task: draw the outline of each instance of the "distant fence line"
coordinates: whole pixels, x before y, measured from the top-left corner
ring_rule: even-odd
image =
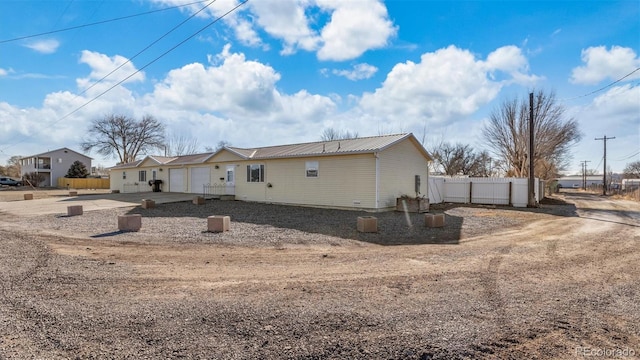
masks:
[[[62,188],[85,189],[110,189],[110,179],[96,178],[57,178],[57,187]]]
[[[528,203],[528,178],[486,178],[464,177],[437,177],[433,176],[429,178],[429,199],[430,203],[440,203],[444,202],[459,203],[506,205],[510,205],[516,207],[526,207]],[[535,198],[538,203],[544,196],[544,181],[535,178]]]

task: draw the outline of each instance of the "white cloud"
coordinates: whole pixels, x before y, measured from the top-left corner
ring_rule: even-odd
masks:
[[[0,76],[7,76],[11,70],[12,69],[6,70],[7,69],[0,68]]]
[[[89,76],[85,78],[80,78],[76,81],[79,88],[85,90],[92,87],[88,94],[95,95],[100,93],[112,86],[116,83],[122,81],[124,84],[139,81],[143,81],[145,77],[144,72],[137,72],[136,67],[123,56],[117,55],[111,57],[101,53],[83,50],[79,62],[88,65],[91,69]],[[105,78],[99,85],[95,83]]]
[[[223,18],[223,22],[229,27],[239,41],[244,45],[269,49],[268,42],[260,38],[260,33],[266,34],[272,38],[282,41],[281,55],[290,55],[300,50],[317,52],[317,59],[339,61],[354,59],[369,50],[385,47],[391,38],[396,35],[398,28],[389,20],[387,10],[384,4],[378,0],[339,1],[333,0],[260,0],[241,7]],[[218,18],[240,3],[238,0],[218,0],[202,13],[211,18]],[[183,0],[154,0],[159,4],[181,5]],[[198,11],[203,4],[196,4],[186,7],[191,14]],[[329,17],[328,23],[324,23],[320,21],[327,13]]]
[[[583,139],[573,151],[575,160],[590,160],[589,166],[595,168],[603,157],[603,142],[593,140],[605,136],[616,138],[607,143],[607,167],[611,166],[614,171],[621,171],[630,160],[623,157],[640,149],[640,94],[640,87],[629,84],[611,87],[604,93],[596,97],[589,103],[583,106],[576,106],[570,109],[573,117],[577,120],[584,135]],[[573,167],[574,173],[579,171],[578,161]],[[597,170],[602,172],[601,165]]]
[[[372,93],[365,93],[359,103],[363,113],[374,114],[377,122],[403,124],[410,128],[421,128],[426,122],[431,126],[444,126],[464,119],[494,99],[503,86],[523,78],[529,80],[535,77],[523,73],[528,65],[517,48],[509,47],[497,49],[488,56],[486,61],[476,58],[471,52],[453,46],[430,53],[423,54],[419,63],[409,61],[396,65],[387,76],[382,86]],[[503,80],[494,80],[492,73],[503,72],[511,76]]]
[[[43,40],[32,42],[26,43],[24,46],[37,52],[44,54],[51,54],[56,52],[60,44],[58,40],[52,39]]]
[[[353,81],[371,78],[378,70],[378,68],[372,65],[364,63],[354,65],[352,70],[341,70],[335,69],[331,71],[334,75],[346,77],[348,79]]]
[[[334,60],[339,61],[353,59],[358,57],[368,50],[385,47],[390,38],[396,35],[397,29],[389,19],[386,7],[377,0],[348,1],[332,0],[316,0],[321,9],[328,11],[332,11],[331,20],[321,31],[323,43],[317,55],[320,60]]]
[[[619,46],[612,46],[609,51],[605,46],[600,46],[596,47],[591,47],[582,50],[581,58],[585,65],[574,68],[570,80],[572,83],[588,85],[596,84],[606,79],[616,80],[628,74],[640,66],[640,59],[633,49]],[[640,71],[633,75],[628,80],[640,78]]]
[[[319,36],[309,27],[309,20],[305,13],[305,7],[309,3],[296,0],[264,0],[256,2],[249,3],[257,17],[257,24],[261,26],[270,35],[280,39],[284,42],[283,47],[282,54],[289,55],[295,52],[298,48],[309,51],[314,51],[318,48],[320,40]]]

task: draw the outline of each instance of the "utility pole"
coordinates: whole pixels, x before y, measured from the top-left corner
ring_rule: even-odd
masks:
[[[595,140],[603,140],[604,142],[604,158],[603,156],[604,161],[603,174],[603,195],[606,195],[607,186],[606,185],[606,174],[607,170],[606,165],[606,148],[607,140],[615,139],[615,137],[607,137],[606,135],[602,138],[595,138]]]
[[[534,108],[533,110],[534,102],[534,94],[532,91],[529,95],[530,108],[529,125],[529,175],[528,198],[528,207],[536,207],[535,194],[535,185],[534,162],[534,116]]]
[[[582,167],[583,184],[582,188],[584,189],[582,190],[586,190],[586,186],[587,180],[586,181],[587,173],[587,163],[591,161],[584,160],[586,161],[581,161]]]

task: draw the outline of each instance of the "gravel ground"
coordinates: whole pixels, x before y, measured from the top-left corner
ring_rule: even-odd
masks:
[[[482,235],[506,228],[522,225],[553,211],[571,212],[575,208],[570,205],[542,208],[538,212],[520,211],[509,208],[483,207],[460,207],[450,204],[433,206],[431,213],[444,213],[447,226],[443,228],[426,228],[423,214],[394,212],[372,213],[342,210],[296,207],[235,201],[208,200],[204,205],[195,205],[190,202],[181,202],[169,204],[160,204],[151,209],[144,209],[140,206],[97,211],[85,212],[82,216],[68,217],[64,214],[45,215],[33,217],[15,217],[11,220],[17,225],[34,229],[43,229],[50,233],[70,234],[95,238],[108,238],[119,241],[134,241],[142,243],[164,243],[168,237],[174,243],[197,243],[247,246],[254,247],[277,247],[304,244],[327,245],[345,245],[358,246],[365,243],[389,245],[424,244],[457,244],[462,238]],[[120,233],[117,228],[117,215],[142,214],[142,231],[135,233]],[[207,217],[213,215],[229,215],[232,221],[231,231],[223,233],[207,232]],[[378,220],[379,233],[361,233],[355,230],[358,216],[375,216]]]
[[[600,351],[623,351],[637,359],[640,353],[640,265],[638,220],[640,205],[586,197],[569,198],[578,207],[558,201],[535,211],[482,207],[441,207],[449,224],[443,229],[424,229],[421,215],[411,215],[412,228],[401,213],[379,213],[380,234],[360,234],[353,231],[359,213],[232,202],[209,202],[203,207],[181,202],[148,210],[135,208],[90,212],[78,217],[44,216],[25,218],[2,217],[0,228],[0,359],[155,359],[159,358],[218,359],[467,359],[490,358],[570,359]],[[118,213],[143,213],[143,230],[138,233],[114,233]],[[221,234],[205,233],[207,215],[228,213],[232,218],[232,231]]]

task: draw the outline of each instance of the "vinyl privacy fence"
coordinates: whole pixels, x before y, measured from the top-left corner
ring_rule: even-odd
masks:
[[[528,202],[528,178],[483,178],[461,177],[435,177],[433,176],[429,178],[429,203],[436,203],[448,202],[453,203],[489,204],[500,205],[510,205],[516,207],[526,207]],[[544,181],[535,178],[535,193],[536,201],[539,202],[544,196]]]

